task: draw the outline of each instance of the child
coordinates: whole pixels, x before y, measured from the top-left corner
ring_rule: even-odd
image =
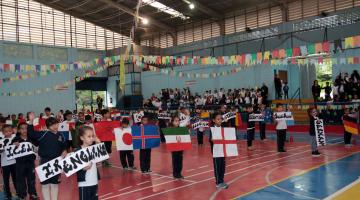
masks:
[[[228,188],[228,186],[225,182],[224,184],[224,177],[226,164],[225,163],[225,157],[216,157],[218,158],[213,158],[214,168],[215,177],[216,181],[216,186],[217,188],[226,189]],[[215,127],[222,127],[222,115],[219,113],[214,113],[213,118],[213,120],[212,118]],[[211,152],[213,152],[213,146],[212,137],[212,133],[210,133],[209,141],[211,146]]]
[[[345,130],[344,131],[344,141],[345,147],[352,147],[351,141],[352,135],[352,134]],[[354,118],[354,115],[350,113],[350,109],[349,108],[345,108],[344,111],[344,116],[348,116],[349,117]],[[343,120],[343,117],[342,118]]]
[[[152,172],[150,169],[151,159],[151,148],[147,149],[140,149],[140,167],[143,174],[148,174]],[[140,126],[143,126],[148,124],[148,118],[147,116],[143,116],[141,119],[141,123]]]
[[[8,160],[6,157],[5,151],[3,149],[1,152],[1,164],[3,177],[4,187],[5,199],[9,199],[8,200],[12,199],[12,195],[10,189],[10,176],[11,176],[15,190],[17,191],[16,178],[16,159]],[[5,124],[2,126],[2,130],[4,137],[4,148],[12,143],[13,137],[13,130],[12,125]]]
[[[103,109],[102,111],[101,109],[102,121],[111,121],[111,115],[108,109]],[[108,154],[110,155],[112,152],[112,141],[104,141],[105,146]],[[106,160],[102,162],[103,166],[108,167],[112,166],[111,165],[108,160]]]
[[[250,105],[249,104],[246,108],[247,114],[247,149],[251,151],[254,150],[252,143],[253,139],[254,141],[255,129],[255,122],[253,121],[249,121],[249,117],[252,113],[253,115],[253,107]]]
[[[16,181],[17,185],[18,197],[21,199],[26,199],[27,195],[27,193],[29,193],[30,199],[33,200],[37,200],[38,198],[35,186],[35,162],[34,162],[36,158],[35,154],[31,154],[31,155],[24,156],[22,157],[16,158]],[[18,126],[18,131],[19,135],[14,138],[12,142],[13,142],[13,144],[17,146],[21,143],[26,142],[30,142],[27,132],[27,124],[23,122],[21,122]]]
[[[72,147],[73,147],[72,143],[74,132],[74,120],[73,120],[71,111],[66,111],[64,115],[62,116],[64,116],[64,120],[68,123],[69,127],[69,136],[67,142],[66,140],[67,146],[67,148],[66,146],[68,152],[70,152]]]
[[[120,156],[120,160],[124,170],[134,170],[137,168],[135,167],[134,166],[134,155],[132,150],[121,150],[123,151],[119,151]],[[122,128],[128,128],[129,126],[129,120],[127,118],[123,118],[121,122]]]
[[[91,162],[90,162],[88,166],[77,172],[77,178],[79,190],[79,200],[97,200],[98,198],[98,186],[99,174],[95,163]],[[84,126],[79,129],[79,131],[78,140],[80,148],[76,149],[78,150],[88,147],[94,144],[95,143],[100,143],[100,142],[96,137],[92,128],[88,126]]]
[[[197,135],[197,141],[199,146],[202,146],[203,144],[203,139],[204,133],[205,131],[203,127],[200,128],[199,127],[196,131]],[[201,111],[202,113],[201,109],[197,108],[196,110],[196,114],[195,118],[198,118],[196,119],[201,120]]]
[[[283,88],[284,95],[284,99],[288,99],[288,95],[289,87],[287,82],[285,82]]]
[[[184,178],[181,173],[182,172],[183,164],[183,151],[172,151],[172,157],[173,173],[173,177],[176,179],[184,179]],[[177,116],[173,116],[171,120],[171,127],[179,127],[180,125],[180,118]]]
[[[259,107],[259,111],[258,113],[263,115],[264,117],[264,121],[261,121],[259,122],[260,136],[261,141],[266,141],[266,123],[265,119],[266,113],[266,108],[265,104],[260,104]]]
[[[286,152],[286,150],[284,148],[286,137],[287,125],[285,120],[275,120],[276,125],[277,139],[277,148],[278,152]],[[284,112],[283,105],[281,104],[277,104],[277,112]]]
[[[308,113],[310,121],[310,129],[309,133],[311,137],[311,144],[312,156],[320,156],[320,154],[317,148],[316,136],[315,129],[315,120],[319,119],[318,118],[318,113],[316,109],[317,108],[309,108],[308,111]]]
[[[62,135],[58,133],[59,122],[53,117],[46,118],[46,126],[48,130],[39,132],[34,131],[33,123],[35,115],[32,111],[29,115],[28,138],[39,146],[38,154],[40,157],[40,165],[48,162],[60,156],[65,157],[67,152],[66,151],[66,143],[65,139]],[[58,196],[58,185],[60,182],[60,175],[57,175],[40,183],[42,184],[42,194],[44,200],[57,200]]]

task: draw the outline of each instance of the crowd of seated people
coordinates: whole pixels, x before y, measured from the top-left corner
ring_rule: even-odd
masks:
[[[312,91],[313,97],[315,102],[347,102],[360,103],[360,76],[357,70],[354,70],[350,75],[346,72],[343,72],[337,75],[332,85],[328,82],[323,86],[319,85],[316,79],[312,87]],[[321,90],[324,90],[325,94],[324,98],[320,97]]]
[[[159,93],[159,95],[152,94],[152,96],[144,101],[144,107],[149,108],[176,109],[180,107],[202,107],[212,109],[210,108],[215,107],[221,105],[236,106],[245,105],[252,105],[267,104],[268,88],[264,85],[260,89],[254,88],[228,89],[227,90],[222,88],[213,90],[207,90],[201,94],[197,93],[192,93],[189,88],[181,89],[176,88],[174,89],[162,89]]]

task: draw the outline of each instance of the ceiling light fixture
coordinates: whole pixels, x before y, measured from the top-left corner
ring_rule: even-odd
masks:
[[[142,21],[143,24],[146,25],[150,22],[149,21],[147,18],[143,18]]]
[[[190,2],[189,7],[192,11],[195,7],[196,6],[192,3],[191,4]]]

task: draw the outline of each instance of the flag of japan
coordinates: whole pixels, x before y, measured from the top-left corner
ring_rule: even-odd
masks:
[[[214,145],[213,148],[213,156],[214,158],[219,157],[225,157],[238,156],[238,153],[236,135],[235,128],[214,127],[211,127],[212,141]]]
[[[114,131],[115,135],[116,145],[118,151],[123,150],[133,150],[133,148],[132,133],[131,128],[115,128]]]

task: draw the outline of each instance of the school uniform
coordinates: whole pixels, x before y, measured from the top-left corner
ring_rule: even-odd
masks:
[[[121,150],[120,152],[119,150],[120,159],[121,165],[122,163],[123,168],[130,168],[128,167],[133,168],[134,166],[134,155],[132,150]]]
[[[315,121],[316,119],[312,116],[310,116],[310,126],[309,130],[310,140],[312,153],[317,152],[317,144],[316,140],[315,125]]]
[[[287,125],[285,120],[277,120],[276,128],[277,136],[277,149],[279,152],[283,152],[285,151],[284,147],[286,138]]]
[[[214,173],[216,182],[216,185],[223,184],[224,182],[225,169],[226,165],[225,161],[225,157],[216,157],[218,158],[213,158],[214,169]],[[210,132],[209,140],[211,148],[211,153],[213,153],[213,144],[214,146],[212,139],[212,133]]]
[[[10,188],[10,175],[15,189],[17,192],[17,187],[16,182],[17,184],[16,177],[16,161],[15,159],[9,160],[6,157],[6,155],[5,151],[2,151],[1,154],[1,163],[3,178],[3,182],[4,194],[6,199],[10,199],[13,197],[12,196]],[[4,148],[12,143],[13,138],[4,138]]]
[[[30,196],[37,197],[37,194],[35,186],[35,163],[36,155],[34,154],[30,154],[32,155],[27,155],[22,157],[16,158],[16,181],[18,197],[22,199],[26,197],[28,192]],[[13,139],[12,143],[18,142],[19,143],[28,142],[32,142],[28,139],[23,139],[19,136],[17,136]]]
[[[260,121],[259,124],[260,139],[262,140],[266,139],[266,123],[264,118],[264,121]],[[265,115],[265,110],[260,110],[259,114],[263,114],[264,117]]]
[[[197,129],[197,139],[198,145],[203,145],[203,140],[204,132],[204,128],[201,128]]]
[[[98,200],[98,181],[100,178],[99,173],[96,166],[96,162],[95,164],[94,162],[89,170],[81,170],[77,172],[77,178],[79,190],[79,200]],[[78,148],[79,151],[82,148]]]
[[[255,122],[253,121],[249,121],[249,117],[252,112],[251,113],[247,113],[247,146],[250,147],[252,146],[252,141],[254,140],[255,130]]]
[[[183,151],[174,151],[170,153],[172,153],[172,157],[173,173],[173,177],[176,178],[183,178],[182,174],[181,171],[182,173],[183,163]]]
[[[148,172],[150,172],[151,156],[151,148],[147,149],[140,149],[140,166],[141,170],[143,173]]]
[[[32,140],[35,145],[39,146],[38,154],[40,157],[40,165],[41,165],[47,162],[60,156],[66,148],[66,142],[64,137],[60,134],[56,134],[49,131],[39,131],[41,132],[34,131],[34,129],[33,125],[28,125],[28,136],[30,140]],[[59,184],[60,182],[60,175],[57,175],[53,177],[42,182],[41,183],[42,185],[51,184]]]

